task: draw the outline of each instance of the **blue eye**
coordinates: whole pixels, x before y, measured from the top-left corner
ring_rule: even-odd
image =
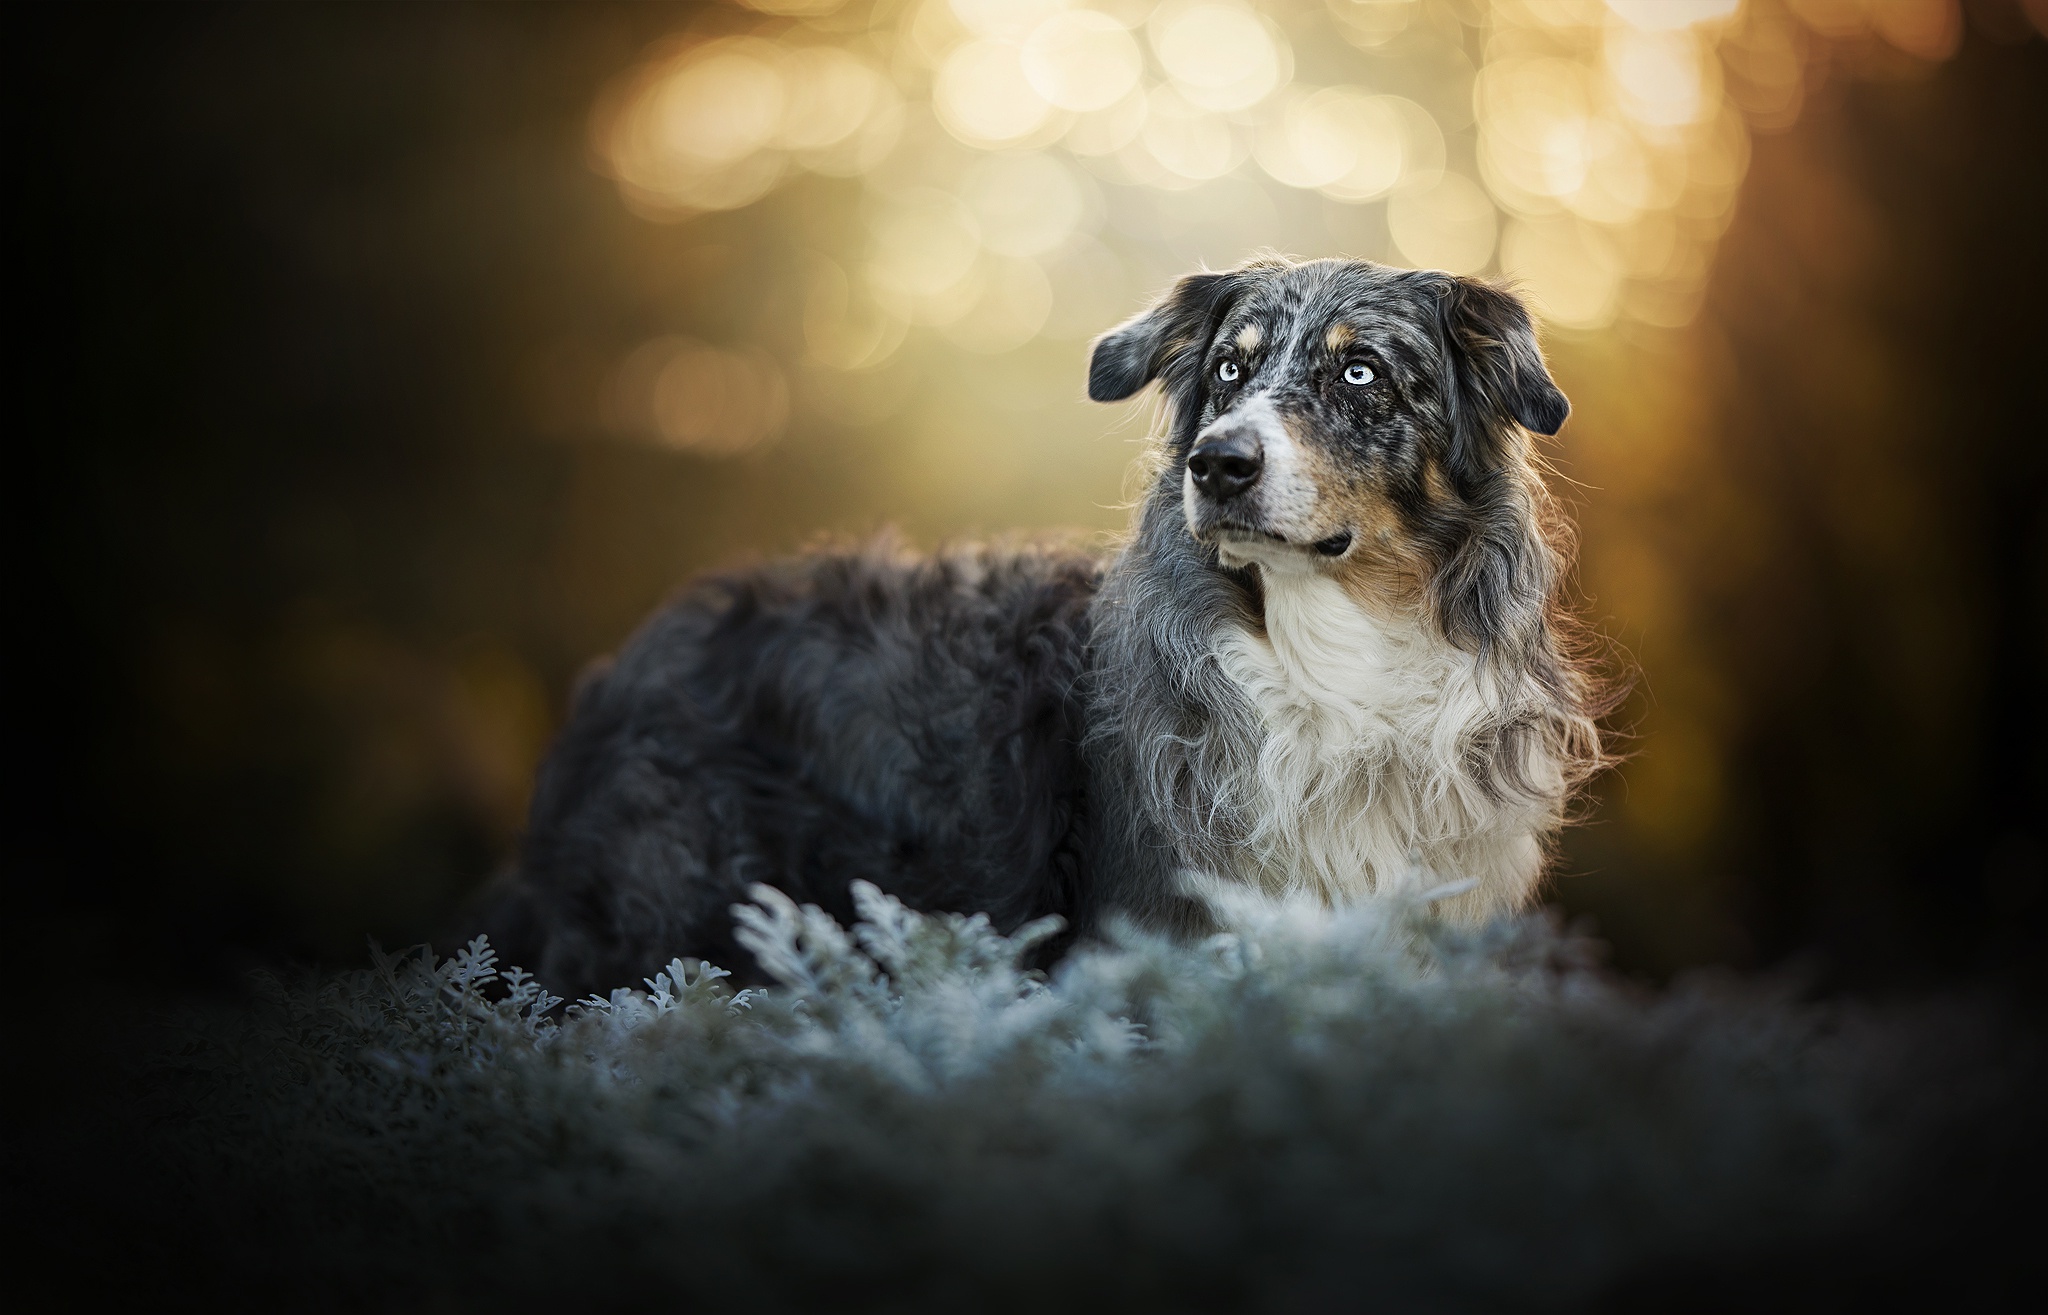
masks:
[[[1372,383],[1377,377],[1374,371],[1368,366],[1363,363],[1353,363],[1345,369],[1343,377],[1347,384],[1361,386]]]
[[[1240,367],[1233,361],[1226,360],[1220,363],[1217,368],[1217,375],[1222,381],[1229,382],[1237,380],[1240,375]]]

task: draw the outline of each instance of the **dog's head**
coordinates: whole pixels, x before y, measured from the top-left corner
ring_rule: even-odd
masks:
[[[1554,435],[1570,410],[1544,365],[1528,314],[1515,296],[1477,280],[1351,261],[1256,261],[1233,271],[1187,275],[1154,307],[1099,339],[1091,360],[1089,392],[1098,401],[1121,400],[1159,379],[1172,407],[1171,447],[1189,532],[1231,566],[1256,563],[1269,572],[1324,571],[1369,599],[1410,591],[1436,598],[1440,623],[1455,641],[1481,647],[1497,634],[1498,617],[1469,614],[1501,605],[1513,579],[1477,580],[1471,572],[1520,574],[1514,552],[1538,533],[1529,496],[1534,466],[1527,431]],[[1476,539],[1502,547],[1491,562],[1471,559]]]

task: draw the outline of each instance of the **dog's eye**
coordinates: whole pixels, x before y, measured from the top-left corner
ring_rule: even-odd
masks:
[[[1353,363],[1345,369],[1343,377],[1347,384],[1362,386],[1372,383],[1377,377],[1372,368],[1363,363]]]
[[[1236,362],[1225,360],[1218,365],[1217,372],[1218,378],[1225,382],[1236,381],[1240,375],[1240,368]]]

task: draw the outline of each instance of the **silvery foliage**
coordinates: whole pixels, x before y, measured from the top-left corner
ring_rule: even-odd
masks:
[[[1583,943],[1541,916],[1458,932],[1425,916],[1433,892],[1385,897],[1342,912],[1219,894],[1230,932],[1190,946],[1125,928],[1044,978],[1019,966],[1050,924],[998,936],[983,917],[919,914],[863,884],[852,930],[763,886],[739,913],[743,941],[777,985],[734,993],[719,968],[675,962],[645,984],[565,1007],[478,939],[453,958],[377,953],[370,968],[295,986],[270,981],[260,1022],[215,1031],[181,1061],[200,1077],[179,1141],[203,1200],[264,1201],[243,1231],[252,1260],[370,1296],[418,1282],[423,1271],[497,1307],[672,1295],[804,1305],[1034,1304],[1087,1294],[1139,1306],[1285,1305],[1503,1309],[1574,1305],[1647,1268],[1819,1236],[1883,1202],[1893,1174],[1875,1148],[1911,1142],[1918,1114],[1877,1099],[1897,1058],[1884,1035],[1843,1015],[1725,984],[1650,995],[1600,974]]]

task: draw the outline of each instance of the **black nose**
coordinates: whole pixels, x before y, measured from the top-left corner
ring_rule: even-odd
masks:
[[[1234,433],[1203,442],[1189,454],[1187,468],[1199,493],[1217,501],[1226,501],[1244,492],[1258,482],[1263,466],[1262,448],[1255,437]]]

